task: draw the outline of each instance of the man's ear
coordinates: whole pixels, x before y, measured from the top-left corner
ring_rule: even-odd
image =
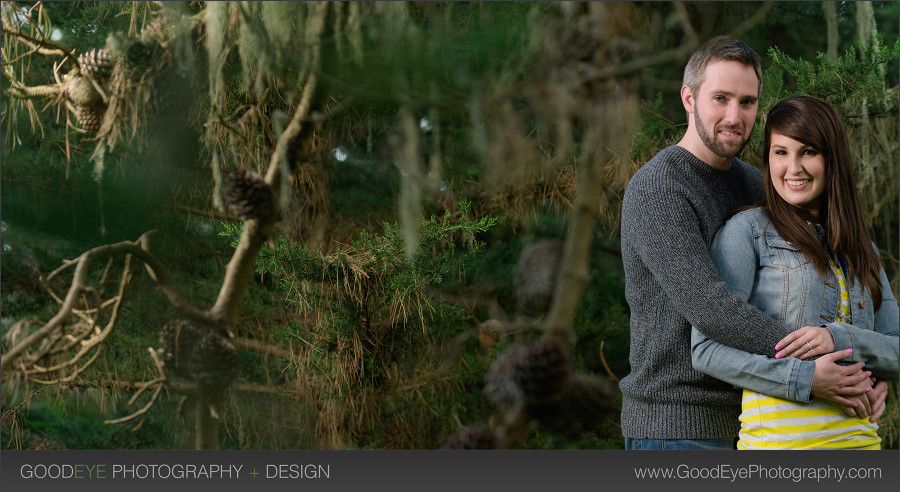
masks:
[[[681,89],[681,97],[683,105],[687,113],[692,114],[694,113],[694,105],[695,101],[690,87],[684,84]]]

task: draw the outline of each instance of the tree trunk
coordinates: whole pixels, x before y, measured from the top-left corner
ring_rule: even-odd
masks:
[[[826,23],[827,41],[827,48],[826,52],[828,59],[832,62],[836,62],[838,58],[838,48],[839,38],[837,24],[836,6],[834,2],[828,1],[823,1],[822,3],[824,15]]]

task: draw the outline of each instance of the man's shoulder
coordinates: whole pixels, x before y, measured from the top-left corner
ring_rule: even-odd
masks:
[[[663,170],[668,168],[670,163],[678,159],[683,159],[686,150],[676,145],[672,145],[661,150],[644,164],[638,171],[646,173],[656,170]]]
[[[679,158],[680,152],[677,146],[670,146],[660,151],[636,171],[629,182],[629,187],[638,186],[646,186],[653,187],[658,185],[674,176],[679,176],[679,173],[675,172],[675,167],[672,165],[675,160]]]

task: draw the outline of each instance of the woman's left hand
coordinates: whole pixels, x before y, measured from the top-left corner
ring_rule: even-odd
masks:
[[[777,350],[776,359],[787,357],[793,357],[799,359],[805,359],[812,356],[834,352],[834,341],[830,329],[826,327],[818,327],[806,326],[791,333],[781,340],[774,348]]]

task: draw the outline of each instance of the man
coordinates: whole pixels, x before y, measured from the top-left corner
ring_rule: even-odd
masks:
[[[713,38],[690,58],[685,70],[681,98],[688,117],[688,129],[677,145],[664,149],[634,174],[622,199],[621,240],[627,299],[631,310],[631,373],[620,382],[623,398],[621,422],[627,449],[733,449],[739,429],[740,390],[694,370],[691,364],[691,324],[712,339],[747,352],[760,353],[760,347],[771,347],[764,355],[775,356],[775,345],[791,331],[732,294],[718,275],[707,251],[718,229],[735,208],[760,201],[764,194],[762,173],[736,157],[750,139],[758,108],[762,79],[760,58],[746,43],[726,37]],[[810,395],[814,364],[797,365],[806,373],[797,376],[807,386],[799,392]],[[835,351],[848,348],[841,337],[835,334]],[[847,360],[860,361],[856,353]]]

